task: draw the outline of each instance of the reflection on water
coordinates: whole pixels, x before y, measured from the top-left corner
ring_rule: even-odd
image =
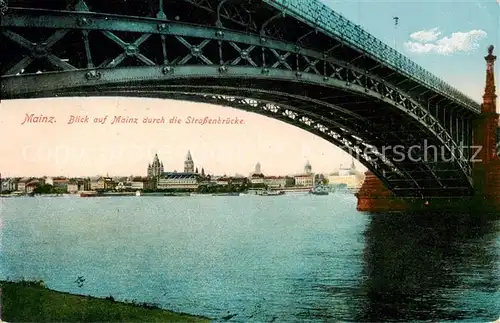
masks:
[[[114,299],[156,303],[167,309],[217,318],[222,321],[239,322],[411,321],[419,320],[488,322],[497,319],[500,314],[500,221],[474,216],[429,214],[409,215],[372,215],[355,212],[355,197],[338,195],[321,196],[287,195],[278,197],[226,197],[160,198],[136,197],[86,199],[74,198],[26,198],[0,199],[3,204],[0,241],[0,279],[21,277],[44,280],[51,289],[102,297],[113,295]],[[74,280],[80,276],[86,277],[85,284],[79,287]]]
[[[372,215],[365,233],[364,280],[362,286],[362,311],[357,314],[356,321],[366,321],[447,320],[461,320],[484,321],[491,320],[500,315],[500,280],[498,242],[499,222],[477,215],[434,214],[402,215]],[[492,294],[499,297],[492,298]]]

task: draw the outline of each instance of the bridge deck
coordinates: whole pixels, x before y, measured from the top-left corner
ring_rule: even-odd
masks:
[[[481,112],[480,104],[459,91],[397,51],[373,36],[359,26],[350,21],[327,6],[316,0],[262,0],[267,3],[322,31],[354,47],[364,54],[369,56],[377,61],[390,67],[409,78],[442,95],[477,112]]]
[[[231,10],[224,8],[221,17],[223,27],[248,32],[262,33],[265,25],[269,27],[273,25],[281,31],[267,37],[294,42],[301,46],[312,48],[340,58],[352,57],[351,63],[380,76],[403,88],[423,101],[432,97],[443,106],[451,106],[456,109],[475,114],[480,113],[480,104],[437,77],[347,19],[317,0],[269,0],[253,1],[243,0],[236,3],[251,14],[248,21],[243,23],[236,18],[242,15],[237,9]],[[164,14],[166,19],[198,24],[215,24],[219,1],[211,0],[164,0],[165,6]],[[160,0],[148,0],[128,2],[124,0],[109,2],[105,1],[85,0],[92,12],[98,12],[132,16],[153,17],[157,18],[157,10]],[[39,8],[55,10],[67,10],[71,5],[74,6],[79,0],[54,0],[50,1],[18,0],[11,0],[8,7]],[[283,13],[288,16],[275,19],[276,13]],[[338,48],[339,43],[343,48]],[[226,6],[232,2],[228,1]]]

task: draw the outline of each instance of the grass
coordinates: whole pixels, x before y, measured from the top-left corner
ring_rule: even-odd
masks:
[[[111,296],[105,299],[54,291],[46,288],[43,282],[9,282],[1,281],[1,320],[9,322],[117,322],[208,322],[211,319],[163,310],[153,305],[116,302]]]

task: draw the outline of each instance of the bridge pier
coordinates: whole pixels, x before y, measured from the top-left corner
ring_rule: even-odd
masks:
[[[397,198],[372,172],[366,172],[364,181],[357,195],[358,201],[357,210],[368,212],[389,212],[394,211],[399,212],[418,211],[455,212],[484,212],[500,214],[500,159],[497,152],[497,132],[499,128],[499,115],[496,110],[496,92],[494,76],[494,63],[497,57],[493,55],[493,46],[489,46],[488,54],[485,58],[487,65],[485,90],[481,107],[481,113],[474,121],[473,137],[474,147],[481,147],[479,152],[473,161],[472,174],[474,189],[474,196],[448,197],[442,198],[438,197],[420,198]]]
[[[499,125],[499,115],[496,110],[496,90],[494,76],[494,63],[497,57],[493,55],[493,45],[488,48],[488,54],[485,58],[487,65],[485,91],[483,97],[483,103],[481,107],[481,114],[476,118],[474,126],[474,143],[476,147],[482,147],[476,159],[479,161],[473,163],[473,178],[476,200],[486,208],[496,211],[500,211],[500,161],[497,151],[497,133]]]
[[[467,212],[474,209],[478,206],[478,201],[475,197],[452,197],[406,198],[396,197],[372,172],[368,171],[365,174],[365,180],[360,189],[356,195],[358,200],[357,205],[357,210],[361,212],[379,213],[398,212],[434,212],[438,213],[449,212]],[[487,204],[486,200],[479,202],[480,205]]]
[[[375,212],[383,212],[396,211],[403,212],[408,209],[408,204],[404,200],[395,198],[392,192],[387,188],[385,186],[382,181],[375,176],[372,172],[368,171],[365,174],[365,178],[363,183],[356,195],[358,199],[357,208],[358,211]]]

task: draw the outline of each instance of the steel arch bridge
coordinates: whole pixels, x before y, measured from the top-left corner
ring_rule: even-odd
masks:
[[[195,101],[229,106],[275,118],[304,129],[336,145],[356,158],[379,178],[398,197],[463,196],[473,194],[471,163],[472,146],[472,120],[480,111],[480,105],[375,38],[361,28],[315,0],[118,0],[114,1],[92,0],[0,0],[2,8],[0,51],[2,99],[72,96],[130,96],[164,98]],[[410,151],[412,146],[425,147]]]

